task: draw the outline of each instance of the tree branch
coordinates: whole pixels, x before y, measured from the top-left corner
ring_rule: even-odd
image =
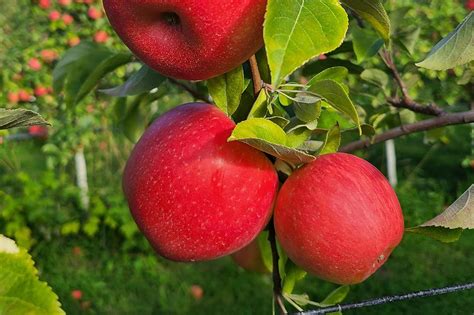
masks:
[[[411,124],[404,125],[394,128],[376,136],[371,139],[361,140],[350,143],[342,147],[339,151],[342,152],[352,152],[356,150],[366,148],[373,144],[375,144],[409,134],[433,129],[446,126],[453,125],[470,123],[474,122],[474,110],[463,112],[445,114],[435,118],[424,120]]]
[[[282,283],[281,276],[279,270],[279,263],[278,265],[279,258],[276,241],[274,222],[272,217],[268,226],[269,233],[268,240],[270,243],[272,254],[272,260],[273,264],[272,267],[273,289],[274,300],[279,309],[279,313],[283,315],[288,313],[284,305],[282,293],[282,286],[281,281]]]
[[[428,115],[440,116],[446,113],[445,111],[435,104],[431,104],[423,105],[416,102],[409,98],[410,99],[391,98],[386,99],[391,106],[398,108],[404,108],[409,109],[415,112]]]
[[[400,98],[389,98],[388,101],[392,106],[399,108],[405,108],[415,112],[428,115],[439,116],[445,114],[444,110],[437,105],[433,103],[428,105],[423,105],[416,102],[409,96],[408,89],[399,72],[394,62],[392,54],[388,50],[383,50],[380,54],[382,59],[391,72],[395,80],[401,91],[402,97]]]
[[[180,88],[186,91],[192,96],[196,99],[208,103],[212,103],[210,99],[205,95],[201,94],[200,92],[193,89],[184,83],[172,78],[168,78],[169,81]]]
[[[252,55],[249,60],[250,65],[251,69],[253,85],[254,89],[254,95],[257,96],[260,92],[260,91],[263,87],[263,83],[259,70],[257,61],[255,55]]]

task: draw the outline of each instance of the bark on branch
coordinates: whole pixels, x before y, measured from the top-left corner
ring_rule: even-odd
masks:
[[[451,125],[465,124],[474,122],[474,110],[464,112],[445,114],[435,118],[424,120],[411,124],[404,125],[391,129],[370,139],[361,140],[350,143],[344,146],[340,150],[340,152],[353,152],[353,151],[369,147],[370,145],[375,144],[409,134],[433,129]]]
[[[394,62],[391,52],[385,50],[380,53],[382,59],[391,72],[395,81],[399,87],[401,92],[401,98],[396,97],[394,98],[389,98],[388,101],[392,106],[399,108],[405,108],[415,112],[428,115],[439,116],[445,114],[444,110],[434,103],[426,105],[421,104],[416,102],[409,96],[408,89],[399,72]]]

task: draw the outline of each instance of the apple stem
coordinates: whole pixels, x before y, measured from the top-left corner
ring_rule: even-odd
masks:
[[[258,66],[258,63],[255,55],[252,55],[249,60],[252,76],[253,85],[254,89],[254,95],[257,96],[260,92],[260,91],[263,87],[263,83]]]
[[[274,226],[273,217],[268,226],[269,235],[268,236],[268,240],[270,243],[272,255],[272,265],[273,291],[274,299],[280,311],[278,312],[281,314],[288,314],[288,313],[284,305],[282,291],[282,284],[281,276],[279,270],[279,256],[277,247],[276,242],[275,230]]]

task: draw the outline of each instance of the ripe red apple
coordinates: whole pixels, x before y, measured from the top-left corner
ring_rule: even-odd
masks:
[[[149,0],[104,0],[104,7],[107,15],[113,27],[124,42],[141,60],[157,71],[167,76],[187,80],[204,80],[228,72],[247,60],[252,55],[263,45],[263,24],[266,5],[266,0]]]
[[[71,290],[71,295],[74,300],[81,300],[83,295],[81,290],[73,290],[72,292]]]
[[[48,134],[49,132],[47,127],[42,125],[33,125],[28,128],[28,133],[33,137],[41,140],[45,140],[48,138]]]
[[[175,261],[192,261],[209,260],[230,254],[249,244],[265,226],[269,219],[278,184],[277,174],[272,164],[263,153],[242,143],[226,141],[236,124],[215,106],[201,103],[193,103],[179,106],[157,119],[147,130],[135,147],[127,163],[124,174],[123,187],[133,216],[139,227],[156,251],[162,256]]]
[[[321,155],[314,161],[294,172],[282,186],[277,199],[274,216],[276,232],[279,241],[291,260],[305,270],[325,280],[340,284],[353,284],[361,282],[370,276],[385,262],[393,250],[401,241],[404,230],[403,215],[396,194],[382,173],[366,161],[355,156],[342,153]]]
[[[466,0],[465,4],[465,8],[469,11],[470,11],[474,10],[474,0]]]
[[[256,272],[261,273],[268,273],[271,271],[265,266],[261,252],[258,237],[247,246],[231,255],[231,256],[235,263],[244,269],[248,271]]]

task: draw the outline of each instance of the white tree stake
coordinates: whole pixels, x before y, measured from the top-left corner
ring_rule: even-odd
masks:
[[[81,205],[86,209],[88,209],[90,203],[88,183],[87,174],[87,169],[86,162],[84,154],[84,150],[82,146],[77,149],[75,156],[75,163],[77,178],[77,186],[79,187],[80,191]]]
[[[387,161],[388,176],[390,184],[394,187],[397,186],[398,182],[397,175],[396,155],[395,144],[393,139],[392,139],[385,141],[385,145]]]

